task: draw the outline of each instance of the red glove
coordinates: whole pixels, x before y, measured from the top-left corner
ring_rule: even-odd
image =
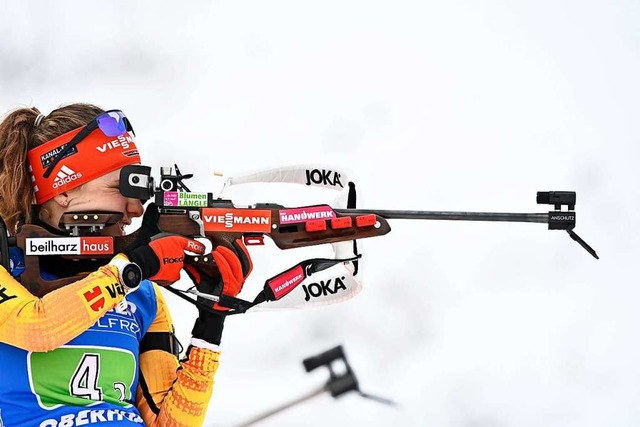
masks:
[[[222,277],[223,287],[221,294],[234,297],[239,294],[246,280],[252,269],[252,263],[247,250],[243,243],[237,245],[242,253],[238,254],[225,246],[219,246],[214,250],[212,254]],[[248,266],[244,271],[240,256],[245,258]]]
[[[234,297],[239,294],[248,276],[252,270],[252,262],[249,253],[241,239],[238,239],[231,243],[232,249],[225,246],[218,246],[213,250],[212,255],[216,265],[216,273],[212,276],[199,269],[192,265],[186,264],[184,268],[200,292],[218,296],[223,295]],[[200,297],[199,301],[211,305],[211,301]],[[225,310],[225,308],[216,303],[212,307],[221,310]]]
[[[135,241],[128,246],[124,251],[130,261],[135,263],[142,269],[142,278],[155,281],[162,286],[176,282],[180,277],[180,271],[184,266],[184,252],[189,251],[203,256],[205,249],[204,244],[180,235],[162,233],[158,226],[159,214],[157,206],[152,203],[146,209],[141,226]]]
[[[180,277],[180,271],[184,266],[184,259],[185,251],[193,252],[199,255],[204,255],[205,246],[201,243],[183,236],[177,235],[160,234],[153,237],[147,245],[143,245],[126,252],[130,261],[139,265],[142,271],[142,275],[143,279],[150,279],[162,285],[170,284],[176,282]]]
[[[235,297],[240,292],[245,281],[252,269],[252,262],[248,252],[242,241],[239,239],[231,243],[233,250],[225,246],[217,246],[212,254],[216,264],[215,268],[206,272],[190,264],[185,264],[185,270],[200,292],[218,296],[222,294]],[[212,313],[199,307],[199,315],[192,330],[192,337],[215,344],[220,344],[226,316]],[[217,303],[213,304],[209,299],[198,297],[198,302],[220,311],[229,310]]]

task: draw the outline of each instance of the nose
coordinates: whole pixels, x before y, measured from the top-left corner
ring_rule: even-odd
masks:
[[[127,214],[129,218],[141,217],[144,211],[143,206],[140,200],[138,199],[131,198],[127,198],[127,207],[126,205]]]

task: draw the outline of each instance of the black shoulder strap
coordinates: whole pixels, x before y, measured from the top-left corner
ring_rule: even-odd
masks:
[[[139,384],[144,397],[148,404],[150,409],[157,415],[159,414],[160,410],[157,406],[151,395],[147,384],[145,380],[141,369],[139,369]]]
[[[140,354],[152,350],[162,350],[179,357],[179,356],[183,349],[175,334],[171,332],[147,332],[140,343],[140,348],[139,350]]]

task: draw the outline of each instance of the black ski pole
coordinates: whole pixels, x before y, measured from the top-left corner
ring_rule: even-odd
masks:
[[[329,380],[322,386],[287,403],[278,406],[234,427],[244,427],[251,426],[267,418],[294,406],[309,400],[326,392],[330,393],[332,397],[336,398],[350,391],[356,391],[360,396],[388,405],[395,405],[394,402],[388,399],[364,393],[359,388],[358,382],[353,371],[346,358],[342,346],[337,346],[320,354],[303,360],[303,365],[308,373],[319,367],[324,366],[328,368],[330,375]],[[342,364],[341,371],[333,364]]]

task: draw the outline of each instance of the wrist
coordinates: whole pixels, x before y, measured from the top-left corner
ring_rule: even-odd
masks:
[[[203,340],[211,344],[218,345],[220,344],[226,316],[204,312],[200,312],[199,316],[196,320],[192,332],[193,338]]]
[[[220,352],[220,347],[218,344],[214,344],[210,343],[209,342],[199,338],[192,337],[190,341],[190,343],[192,346],[210,350],[216,352]]]
[[[131,262],[136,264],[142,269],[142,278],[147,279],[157,274],[160,270],[160,261],[151,247],[147,246],[141,246],[132,251],[128,251],[123,254],[119,254],[117,257],[121,256],[126,258]]]

